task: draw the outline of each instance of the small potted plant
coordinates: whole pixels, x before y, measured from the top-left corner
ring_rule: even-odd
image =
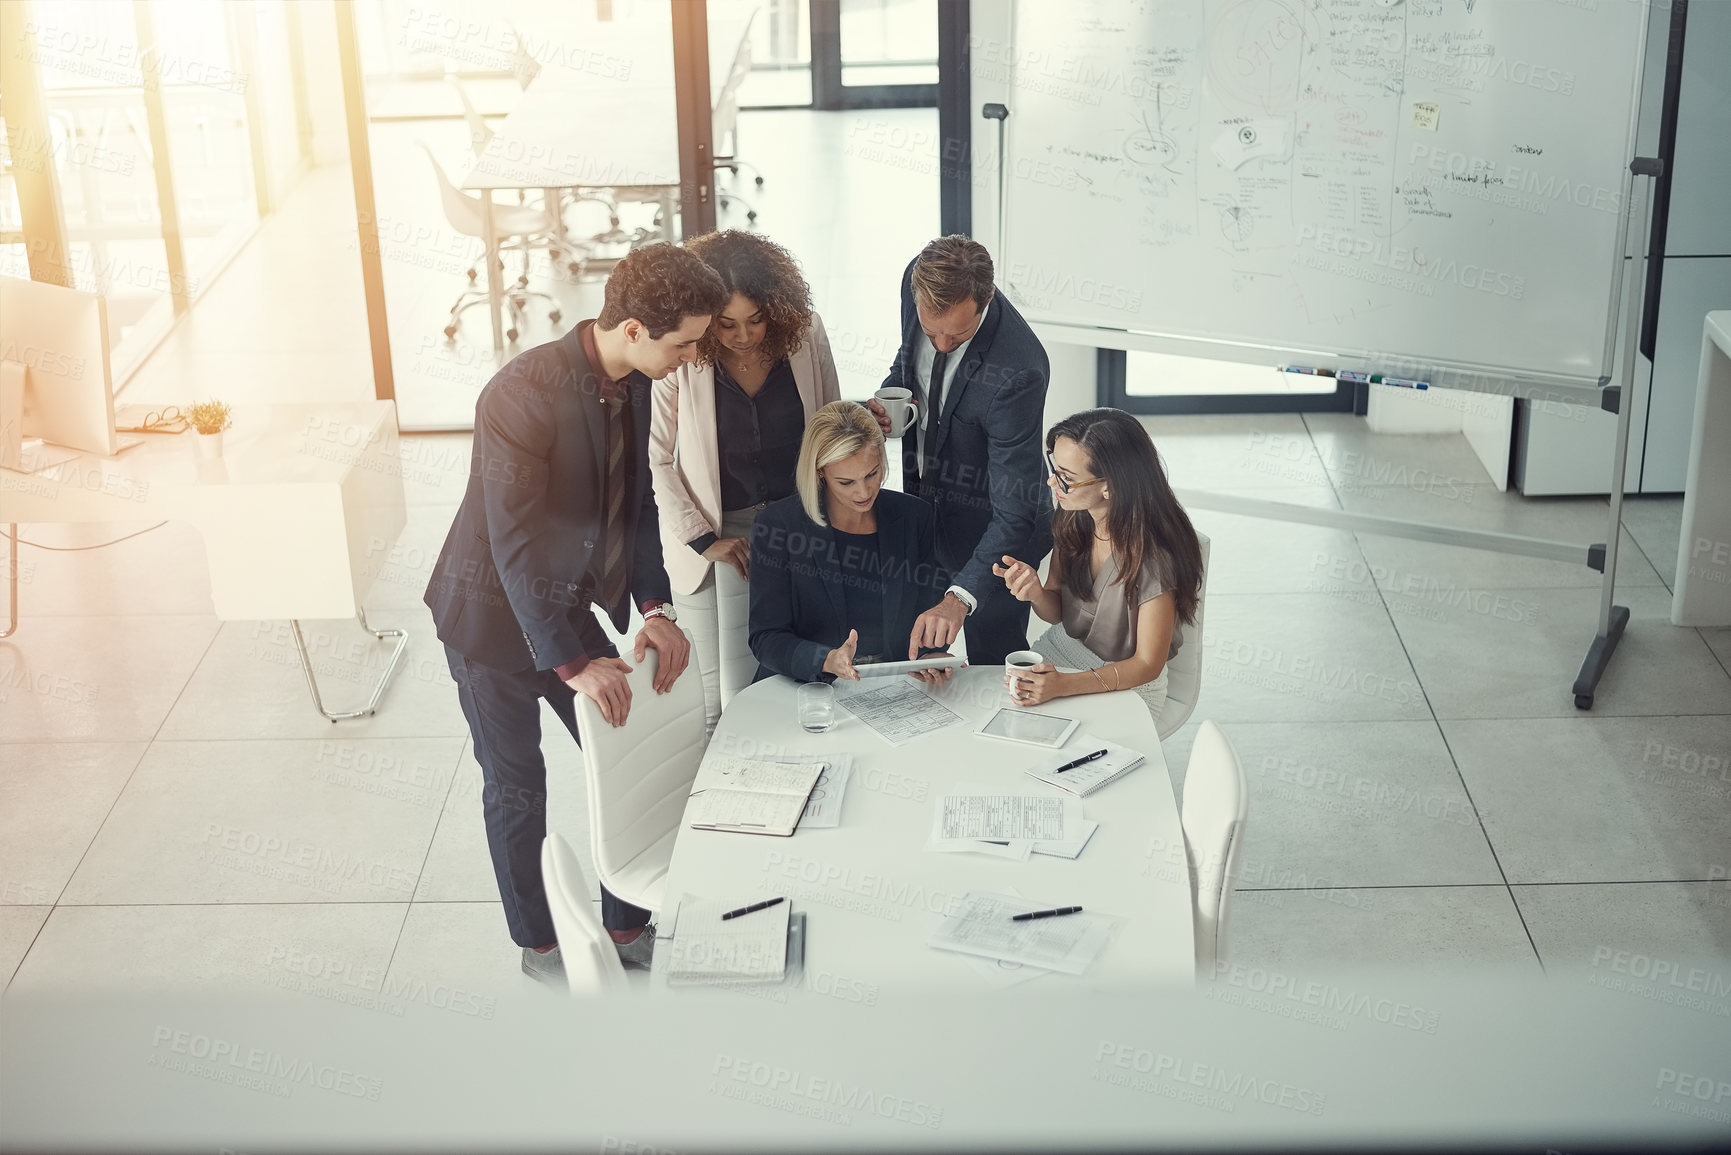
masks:
[[[232,425],[232,409],[227,403],[212,399],[207,401],[193,403],[188,410],[188,417],[196,432],[200,458],[204,460],[218,460],[222,458],[223,432]]]

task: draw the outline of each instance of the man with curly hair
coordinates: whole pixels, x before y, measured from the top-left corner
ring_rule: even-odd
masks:
[[[543,982],[562,984],[563,968],[539,868],[545,832],[546,769],[540,746],[540,699],[545,698],[576,739],[575,694],[591,697],[609,725],[623,725],[632,703],[625,664],[594,614],[598,607],[623,634],[634,602],[644,615],[634,648],[639,663],[651,647],[660,654],[654,689],[666,693],[688,664],[688,642],[674,622],[648,463],[650,383],[697,356],[698,344],[728,297],[719,278],[701,259],[672,245],[656,244],[635,251],[619,263],[606,283],[600,316],[512,359],[482,390],[477,400],[470,479],[426,593],[484,777],[483,808],[489,846],[510,932],[523,951],[523,970]],[[653,936],[642,934],[651,914],[603,890],[603,921],[627,966],[647,967]]]
[[[883,386],[908,388],[920,402],[916,422],[909,427],[902,442],[903,488],[936,506],[938,562],[955,575],[943,600],[920,616],[907,655],[914,659],[921,648],[945,648],[963,633],[970,664],[1000,665],[1008,653],[1027,648],[1028,606],[1012,597],[991,568],[1010,556],[1036,568],[1052,547],[1051,512],[1041,438],[1050,363],[1041,343],[1014,305],[995,289],[992,257],[982,244],[954,234],[931,241],[907,268],[901,285],[903,341]],[[891,424],[880,403],[868,402],[887,436]]]

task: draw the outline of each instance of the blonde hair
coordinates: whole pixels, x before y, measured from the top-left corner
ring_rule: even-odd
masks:
[[[795,472],[796,488],[807,516],[818,525],[829,525],[823,510],[821,468],[852,456],[869,446],[876,446],[882,463],[885,458],[882,432],[873,414],[859,403],[844,400],[828,403],[818,410],[807,423]]]
[[[955,234],[935,239],[927,244],[915,260],[911,278],[911,285],[917,301],[933,312],[942,313],[964,300],[972,299],[977,312],[983,310],[993,294],[994,267],[990,253],[982,244],[963,235]]]

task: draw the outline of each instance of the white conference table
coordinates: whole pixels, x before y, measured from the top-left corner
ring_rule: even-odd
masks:
[[[803,981],[788,994],[833,994],[824,984],[873,984],[881,990],[992,989],[1000,985],[961,955],[925,945],[947,905],[971,890],[1011,892],[1050,906],[1073,904],[1120,919],[1108,946],[1081,977],[1047,972],[1012,990],[1192,984],[1194,977],[1192,902],[1177,808],[1156,730],[1141,700],[1129,691],[1064,698],[1038,709],[1080,720],[1079,730],[1142,750],[1147,762],[1082,800],[1083,813],[1101,825],[1077,860],[1035,854],[1023,862],[972,853],[924,851],[938,797],[966,784],[1071,798],[1022,771],[1049,753],[1040,748],[981,737],[973,729],[1004,702],[1002,666],[963,668],[948,686],[928,689],[965,720],[895,748],[837,704],[836,721],[825,734],[806,734],[796,721],[793,680],[779,676],[753,685],[733,698],[720,720],[705,757],[851,752],[855,765],[836,829],[798,829],[790,839],[696,830],[682,822],[671,861],[662,917],[676,940],[675,906],[683,893],[741,904],[782,894],[807,920]],[[671,951],[657,950],[652,986],[674,997],[690,987],[667,990],[663,969]],[[1084,752],[1075,736],[1066,749]]]
[[[665,228],[670,230],[680,181],[675,78],[673,69],[670,22],[585,25],[580,51],[543,65],[465,177],[460,188],[481,194],[490,311],[495,356],[503,353],[503,281],[497,265],[498,241],[493,210],[495,190],[542,189],[548,205],[559,205],[558,190],[573,188],[634,188],[655,191]],[[728,76],[747,22],[716,20],[709,23],[709,64],[712,101]]]

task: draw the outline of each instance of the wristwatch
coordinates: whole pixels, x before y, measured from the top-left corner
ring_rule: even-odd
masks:
[[[646,622],[650,617],[661,616],[671,623],[677,623],[677,614],[675,608],[669,603],[662,603],[652,607],[643,613],[643,617]]]

